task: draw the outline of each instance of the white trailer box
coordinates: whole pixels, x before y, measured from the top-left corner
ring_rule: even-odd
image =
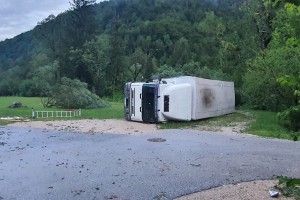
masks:
[[[188,76],[181,76],[183,77],[167,78],[163,79],[159,82],[143,83],[125,83],[125,101],[124,105],[125,117],[128,120],[150,122],[156,123],[171,120],[185,121],[194,120],[222,115],[234,112],[235,108],[235,102],[234,83],[216,80],[212,80]]]
[[[235,101],[234,82],[227,82],[223,81],[206,79],[188,76],[179,77],[163,79],[162,80],[168,83],[174,84],[189,83],[192,89],[191,102],[192,109],[191,110],[191,119],[194,120],[211,117],[218,116],[234,112],[235,110]]]

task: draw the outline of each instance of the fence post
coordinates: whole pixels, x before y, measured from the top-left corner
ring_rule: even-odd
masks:
[[[33,107],[32,110],[32,118],[35,118],[35,113]]]

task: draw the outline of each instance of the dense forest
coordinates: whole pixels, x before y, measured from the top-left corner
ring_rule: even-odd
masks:
[[[22,34],[12,39],[8,39],[0,43],[0,95],[43,96],[49,96],[58,86],[66,82],[70,85],[73,81],[86,87],[93,93],[101,97],[106,96],[116,97],[121,95],[124,83],[128,81],[149,81],[153,78],[189,75],[206,78],[235,81],[237,105],[246,105],[260,109],[275,111],[298,107],[299,112],[300,64],[300,8],[297,1],[263,0],[116,0],[106,1],[96,4],[94,0],[72,0],[70,4],[70,9],[56,16],[51,15],[42,21],[31,31]]]

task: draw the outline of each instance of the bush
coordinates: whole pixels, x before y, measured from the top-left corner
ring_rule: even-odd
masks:
[[[299,136],[300,126],[300,105],[296,105],[298,106],[294,106],[279,113],[278,114],[279,123],[289,129],[293,131],[294,131],[293,139],[296,141],[297,141],[300,135]]]
[[[292,75],[299,74],[300,67],[299,62],[299,57],[300,47],[284,47],[280,48],[267,50],[259,55],[253,60],[249,62],[248,70],[244,77],[243,81],[244,81],[243,89],[245,96],[246,101],[250,106],[254,108],[272,111],[279,111],[290,107],[294,105],[295,99],[294,92],[292,88],[288,87],[284,87],[276,80],[280,77],[287,75]]]
[[[300,86],[300,74],[292,76],[286,76],[288,75],[278,78],[277,80],[282,87],[286,87],[290,88],[294,91],[295,101],[297,105],[291,107],[279,113],[278,114],[280,124],[285,126],[291,130],[295,132],[294,133],[293,137],[296,142],[300,136]]]
[[[110,105],[102,100],[95,94],[94,94],[87,89],[87,84],[80,81],[76,79],[74,80],[64,77],[63,77],[60,82],[54,89],[52,92],[52,98],[55,99],[55,105],[59,107],[70,109],[81,108],[98,108],[109,107]]]

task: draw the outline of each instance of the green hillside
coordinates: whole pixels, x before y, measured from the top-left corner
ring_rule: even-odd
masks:
[[[296,2],[264,0],[217,0],[213,1],[205,0],[112,0],[94,4],[92,0],[88,1],[73,0],[69,10],[57,16],[51,15],[38,24],[33,30],[22,34],[12,39],[0,42],[0,96],[48,96],[53,86],[60,83],[61,78],[77,79],[87,84],[88,89],[99,96],[115,97],[121,94],[124,83],[128,81],[147,81],[155,77],[163,77],[185,75],[190,75],[208,78],[234,81],[236,88],[236,99],[237,105],[248,105],[254,108],[266,110],[279,111],[297,105],[299,98],[298,94],[300,65],[299,59],[300,49],[299,7]]]

